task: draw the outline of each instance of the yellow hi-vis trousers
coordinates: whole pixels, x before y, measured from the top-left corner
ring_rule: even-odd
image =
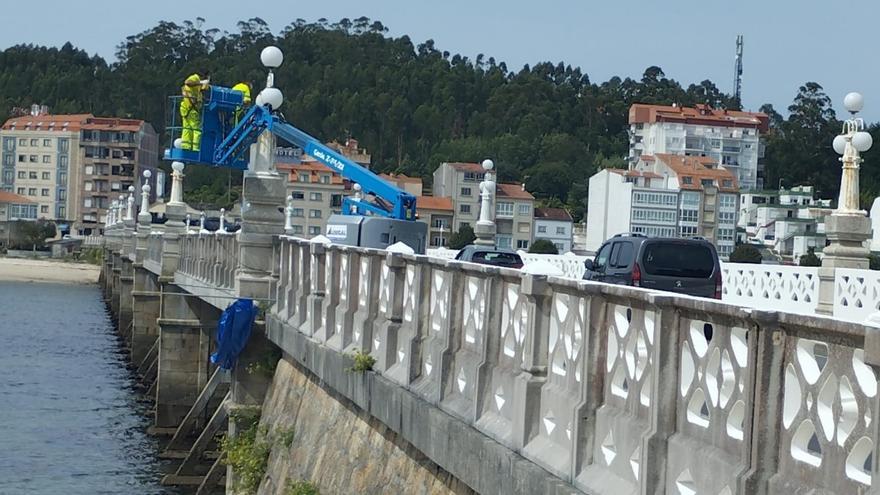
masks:
[[[196,108],[189,98],[183,98],[180,105],[180,112],[182,123],[182,130],[181,137],[183,142],[181,149],[195,151],[200,151],[201,127],[202,123],[201,108]]]

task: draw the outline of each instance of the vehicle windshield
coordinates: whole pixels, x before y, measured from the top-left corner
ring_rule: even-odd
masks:
[[[712,276],[715,264],[712,252],[707,246],[697,244],[679,243],[650,243],[645,247],[644,260],[644,270],[648,275],[669,276],[687,278],[708,278]]]
[[[507,266],[514,265],[519,265],[523,263],[517,254],[511,253],[488,251],[478,251],[473,254],[472,259],[473,262],[482,262],[497,265]]]

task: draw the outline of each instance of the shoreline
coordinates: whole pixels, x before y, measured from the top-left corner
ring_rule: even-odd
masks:
[[[0,257],[0,282],[51,283],[78,284],[97,284],[100,271],[100,266],[84,263],[76,263],[51,260],[39,260],[33,259]]]

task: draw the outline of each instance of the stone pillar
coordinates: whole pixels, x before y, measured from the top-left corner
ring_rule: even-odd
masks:
[[[871,220],[862,215],[842,215],[832,214],[826,218],[825,226],[826,230],[826,236],[830,243],[824,250],[822,265],[818,270],[820,282],[819,293],[819,301],[816,311],[821,314],[832,315],[834,309],[836,268],[851,268],[868,270],[869,266],[868,256],[870,252],[868,248],[864,247],[864,242],[871,238]]]
[[[158,427],[177,427],[187,414],[209,378],[209,354],[211,346],[211,337],[217,321],[217,311],[203,303],[197,298],[179,291],[173,286],[169,286],[162,296],[161,305],[161,315],[158,321],[159,331],[158,361],[156,389],[156,407],[154,424]]]
[[[537,433],[540,426],[540,396],[541,388],[547,380],[547,363],[552,292],[545,276],[527,274],[522,276],[521,294],[527,298],[526,304],[531,306],[529,312],[532,316],[531,328],[526,329],[523,351],[522,372],[514,378],[514,395],[520,403],[514,404],[513,423],[513,444],[519,449],[524,447]]]
[[[278,208],[283,207],[286,190],[286,177],[279,174],[274,167],[275,137],[266,130],[251,147],[249,168],[244,175],[242,206],[242,225],[239,238],[240,252],[240,263],[236,285],[238,296],[264,300],[271,297],[270,290],[272,284],[273,238],[283,232],[284,224],[284,216]]]
[[[484,160],[482,166],[485,171],[485,179],[479,185],[480,191],[481,203],[479,219],[476,224],[475,229],[475,233],[476,237],[475,244],[479,245],[494,246],[495,242],[496,227],[494,220],[495,213],[494,198],[496,186],[494,175],[492,172],[494,165],[491,160]]]

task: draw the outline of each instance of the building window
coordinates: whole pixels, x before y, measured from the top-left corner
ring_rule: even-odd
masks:
[[[42,180],[50,180],[51,178],[51,173],[49,172],[42,172],[41,176]]]
[[[41,196],[46,197],[50,196],[49,195],[49,189],[47,188],[42,188],[41,191]]]
[[[37,188],[28,188],[28,195],[31,196],[36,196],[37,194]]]
[[[38,175],[37,172],[33,171],[32,171],[28,173],[28,178],[32,180],[34,180],[38,179]]]
[[[39,142],[39,140],[37,139],[31,139],[30,142],[30,146],[33,147],[37,147]]]
[[[310,226],[309,229],[309,235],[320,235],[321,231],[321,228],[318,226]]]
[[[518,204],[518,215],[522,216],[526,216],[530,215],[531,212],[532,214],[532,209],[531,205],[525,203],[523,204]]]
[[[461,196],[470,196],[472,195],[472,191],[470,187],[462,187],[461,190]]]
[[[18,171],[18,177],[19,179],[23,179],[27,178],[27,173],[24,171]]]
[[[718,223],[735,223],[735,212],[727,211],[719,211],[718,216]]]
[[[322,214],[321,210],[311,209],[310,212],[310,218],[321,218]]]
[[[303,200],[304,198],[304,193],[301,191],[292,191],[291,195],[294,200]]]
[[[60,206],[59,208],[58,206],[58,217],[61,218],[65,218],[66,216],[66,209],[64,206]]]
[[[446,229],[447,227],[446,221],[444,219],[436,218],[432,220],[432,228],[439,229]]]
[[[92,198],[85,198],[83,201],[83,206],[87,208],[91,208],[92,206]]]
[[[61,188],[59,189],[58,190],[58,198],[56,198],[60,201],[65,201],[66,199],[66,189]]]
[[[460,213],[465,214],[470,214],[471,212],[471,205],[467,204],[461,204],[459,209]]]
[[[723,179],[722,182],[723,187],[728,187],[726,188],[732,187],[732,180],[728,179]]]
[[[49,211],[49,206],[47,205],[41,205],[40,208],[40,212],[43,213],[48,213]]]
[[[310,200],[313,201],[322,201],[322,193],[318,192],[313,192],[311,193],[310,194]]]
[[[527,240],[517,240],[517,249],[528,249],[529,241]]]
[[[538,225],[537,232],[540,233],[546,233],[547,227],[544,225],[540,225],[539,227]]]
[[[21,187],[17,188],[17,194],[20,195],[24,195],[25,193],[25,188]]]
[[[496,240],[498,248],[501,248],[508,249],[511,247],[512,239],[510,236],[502,236],[500,235],[496,237]]]
[[[659,205],[668,206],[674,206],[678,204],[678,197],[675,193],[643,192],[633,192],[633,204]]]
[[[530,232],[530,228],[531,224],[526,222],[519,222],[518,224],[517,231],[520,233],[528,234]]]
[[[676,219],[676,215],[674,210],[641,209],[632,209],[632,221],[651,222],[674,223]]]
[[[701,179],[701,185],[705,187],[710,187],[714,186],[715,183],[713,179]]]
[[[295,217],[303,217],[304,215],[304,209],[302,208],[293,208],[292,212],[292,216]]]
[[[564,226],[562,227],[557,227],[556,230],[556,234],[559,235],[564,235],[566,234],[566,230]]]
[[[3,157],[3,165],[6,166],[10,166],[8,167],[14,166],[15,160],[14,155],[12,154],[4,154]]]
[[[734,229],[718,229],[718,241],[734,241]]]
[[[697,223],[699,215],[697,210],[680,210],[680,222],[688,222]]]
[[[469,222],[460,222],[459,225],[459,230],[466,227],[470,227],[470,226]]]
[[[513,203],[509,202],[498,202],[496,208],[496,216],[513,216],[514,208]]]
[[[692,177],[687,176],[683,176],[685,177],[682,177],[682,184],[689,185],[693,183],[693,181]]]
[[[331,176],[328,174],[322,174],[320,179],[322,184],[330,184],[331,180]]]
[[[44,139],[43,140],[43,147],[50,147],[51,145],[51,139],[46,138]]]
[[[482,181],[485,177],[485,173],[464,172],[464,181],[469,182],[473,182]]]
[[[300,225],[293,225],[292,228],[293,226],[292,232],[295,234],[302,234],[303,232],[303,227]]]
[[[735,209],[736,205],[736,196],[731,194],[723,194],[719,196],[719,206],[722,208]]]
[[[18,143],[20,147],[21,146],[27,146],[27,140],[24,138],[20,138]]]
[[[310,174],[306,173],[300,173],[299,176],[299,182],[303,182],[306,183],[310,182]]]
[[[18,162],[21,163],[25,163],[27,160],[27,156],[25,155],[18,155]]]
[[[51,161],[51,156],[49,155],[43,155],[42,158],[42,163],[47,164],[49,164]]]
[[[697,234],[697,226],[679,226],[679,233],[680,237],[685,238],[695,237]]]
[[[69,140],[66,138],[62,138],[58,140],[59,151],[63,152],[67,152],[69,148]]]
[[[58,164],[60,169],[66,169],[68,164],[68,157],[66,156],[61,156],[60,155]]]
[[[62,184],[66,184],[67,180],[67,172],[61,171],[58,175],[58,182]]]
[[[330,204],[331,208],[340,208],[342,205],[342,195],[340,194],[332,194]]]
[[[446,239],[442,236],[437,235],[439,236],[433,236],[431,242],[433,247],[434,246],[445,246],[446,244]]]
[[[38,163],[38,156],[36,155],[29,155],[28,157],[28,161],[31,163]]]

